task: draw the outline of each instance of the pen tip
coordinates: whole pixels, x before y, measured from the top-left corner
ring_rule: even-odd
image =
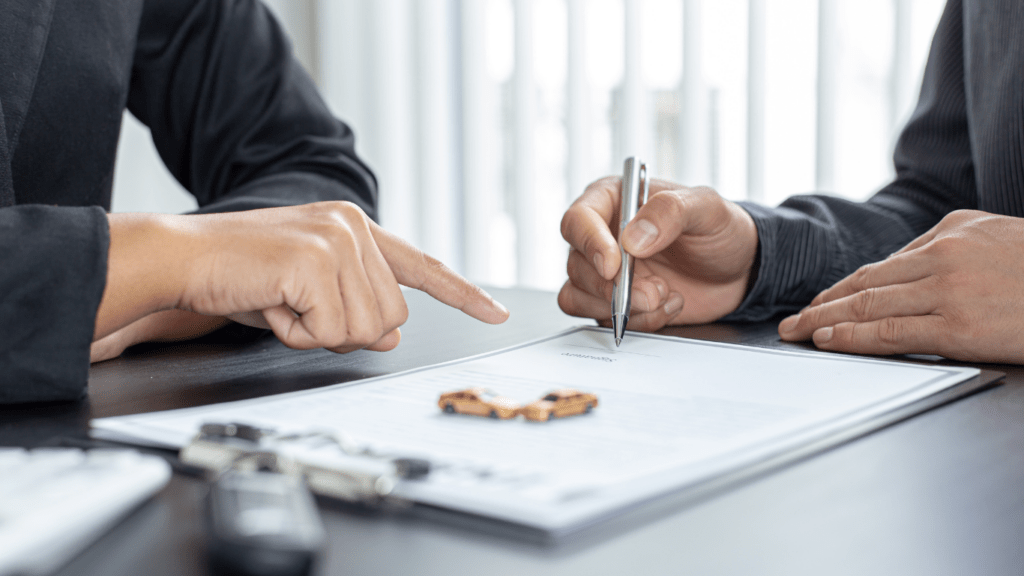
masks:
[[[622,339],[623,338],[616,338],[615,340],[617,348],[618,347],[619,347],[621,343]]]

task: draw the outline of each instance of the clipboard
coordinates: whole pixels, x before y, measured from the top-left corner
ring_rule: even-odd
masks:
[[[813,374],[822,370],[838,370],[836,389],[871,401],[852,413],[834,412],[843,418],[810,429],[799,420],[777,419],[788,427],[765,446],[732,451],[695,472],[692,466],[638,474],[634,493],[614,492],[614,486],[565,504],[555,511],[546,510],[540,497],[532,508],[515,500],[546,484],[515,494],[488,494],[489,487],[464,489],[441,483],[434,486],[409,484],[401,495],[417,502],[413,514],[440,519],[448,518],[486,530],[533,541],[556,542],[570,536],[639,521],[717,493],[997,383],[1002,374],[961,368],[913,365],[823,353],[765,349],[633,333],[628,340],[632,348],[618,352],[613,362],[650,362],[651,353],[689,354],[689,360],[681,365],[698,374],[704,364],[704,381],[731,373],[740,380],[773,369]],[[410,402],[403,414],[419,414],[420,433],[432,433],[469,430],[485,433],[504,430],[507,438],[552,438],[556,429],[528,428],[522,421],[502,430],[483,419],[448,420],[432,400],[429,414],[423,406],[431,393],[459,385],[459,378],[475,378],[489,370],[507,386],[528,389],[546,368],[525,362],[577,362],[581,373],[565,372],[585,383],[598,381],[609,369],[606,361],[598,368],[583,368],[590,357],[612,354],[613,341],[605,352],[600,348],[611,332],[593,327],[580,327],[513,347],[465,359],[381,377],[320,389],[208,407],[93,421],[94,435],[117,440],[146,441],[180,446],[201,420],[240,421],[240,415],[260,418],[282,412],[306,415],[305,421],[315,420],[325,405],[335,406],[342,421],[346,409],[350,423],[380,399],[400,397]],[[603,421],[607,425],[638,390],[625,389],[609,409],[606,400],[590,419],[567,420],[561,431],[592,429]],[[894,396],[869,392],[878,382],[855,384],[864,389],[850,390],[862,373],[894,377],[892,386],[907,391]],[[686,407],[686,401],[666,395],[665,399]],[[728,364],[727,359],[739,359],[751,365]],[[397,432],[389,441],[400,441],[408,436]],[[900,379],[909,374],[917,379],[913,384]],[[348,405],[353,401],[365,403],[357,410]],[[670,368],[676,366],[674,357],[664,360]],[[779,375],[777,385],[792,388]],[[694,391],[678,391],[683,396]]]

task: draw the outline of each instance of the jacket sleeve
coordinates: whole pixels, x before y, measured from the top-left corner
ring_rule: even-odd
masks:
[[[352,130],[331,114],[308,75],[294,59],[287,40],[274,18],[258,0],[147,0],[142,13],[128,102],[129,111],[150,128],[156,147],[172,174],[199,200],[200,212],[217,212],[299,204],[327,200],[347,200],[355,203],[371,216],[375,216],[376,183],[370,170],[356,157]]]
[[[741,306],[723,320],[763,320],[781,312],[793,312],[808,304],[816,295],[865,264],[882,260],[934,226],[949,212],[978,205],[967,119],[964,79],[962,10],[960,0],[949,0],[932,43],[918,105],[898,141],[894,156],[896,179],[863,204],[823,195],[794,196],[773,210],[750,202],[741,204],[752,215],[758,230],[760,259],[758,276]]]
[[[0,365],[4,373],[0,377],[0,404],[43,401],[73,400],[81,397],[87,384],[90,364],[89,354],[97,310],[105,287],[109,234],[105,211],[98,207],[60,207],[36,205],[25,205],[0,208],[0,244],[9,248],[0,251],[0,294],[4,295],[0,309]]]

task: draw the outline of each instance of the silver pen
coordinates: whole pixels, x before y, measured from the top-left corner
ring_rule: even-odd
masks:
[[[640,206],[646,202],[648,194],[648,181],[646,164],[635,157],[625,159],[621,193],[620,224],[617,236],[621,258],[621,264],[617,280],[614,284],[612,299],[612,324],[615,337],[616,346],[620,345],[627,325],[631,304],[631,293],[633,281],[633,257],[626,252],[622,243],[623,231],[636,214]]]

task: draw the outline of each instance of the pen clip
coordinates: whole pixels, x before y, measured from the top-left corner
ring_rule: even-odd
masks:
[[[646,163],[641,161],[639,171],[639,178],[642,183],[642,196],[638,194],[638,208],[647,203],[649,189]]]

